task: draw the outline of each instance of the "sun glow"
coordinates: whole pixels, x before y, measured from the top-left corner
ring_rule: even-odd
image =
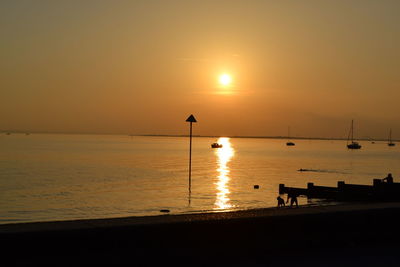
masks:
[[[223,86],[227,86],[231,84],[232,82],[232,77],[228,74],[225,73],[225,74],[220,75],[219,78],[219,83]]]

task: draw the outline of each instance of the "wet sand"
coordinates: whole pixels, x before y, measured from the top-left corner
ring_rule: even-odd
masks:
[[[374,266],[382,264],[395,266],[400,260],[400,216],[400,203],[355,203],[348,204],[279,209],[275,208],[230,212],[182,215],[165,215],[144,217],[29,223],[0,225],[0,234],[3,246],[3,260],[12,264],[66,264],[70,265],[85,264],[126,264],[150,266],[157,266],[166,264],[192,266],[325,266],[350,265]]]

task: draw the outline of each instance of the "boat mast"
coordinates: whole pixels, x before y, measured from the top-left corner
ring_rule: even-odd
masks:
[[[353,143],[353,121],[352,119],[351,126],[351,143]]]

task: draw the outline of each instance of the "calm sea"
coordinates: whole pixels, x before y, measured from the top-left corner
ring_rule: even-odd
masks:
[[[1,134],[0,142],[0,224],[6,223],[152,215],[159,215],[161,209],[169,209],[171,214],[249,209],[276,206],[279,182],[289,186],[306,187],[307,182],[313,182],[317,185],[336,186],[339,179],[349,183],[372,184],[372,179],[385,177],[391,171],[395,181],[400,181],[400,146],[389,147],[383,142],[361,142],[363,149],[356,151],[347,150],[345,141],[295,140],[297,146],[287,147],[286,140],[245,138],[222,138],[218,139],[197,137],[193,139],[191,195],[189,194],[188,177],[189,139],[182,137],[140,137],[103,135],[77,135],[13,134],[9,135]],[[223,144],[223,148],[212,149],[210,144],[217,141]],[[313,170],[308,172],[298,172],[300,168]],[[300,198],[300,204],[306,204],[308,200]],[[254,185],[259,185],[260,189],[254,189]]]

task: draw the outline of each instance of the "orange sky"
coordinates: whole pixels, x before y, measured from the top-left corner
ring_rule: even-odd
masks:
[[[346,137],[351,119],[355,119],[356,135],[360,137],[386,138],[391,127],[395,138],[400,138],[400,117],[396,103],[400,97],[400,1],[154,1],[0,1],[0,131],[9,131],[144,134],[187,134],[186,118],[192,113],[198,119],[194,133],[202,135],[249,135],[266,136],[285,135],[290,124],[292,136],[331,137]],[[233,82],[229,88],[221,88],[217,77],[224,72],[232,74]]]

